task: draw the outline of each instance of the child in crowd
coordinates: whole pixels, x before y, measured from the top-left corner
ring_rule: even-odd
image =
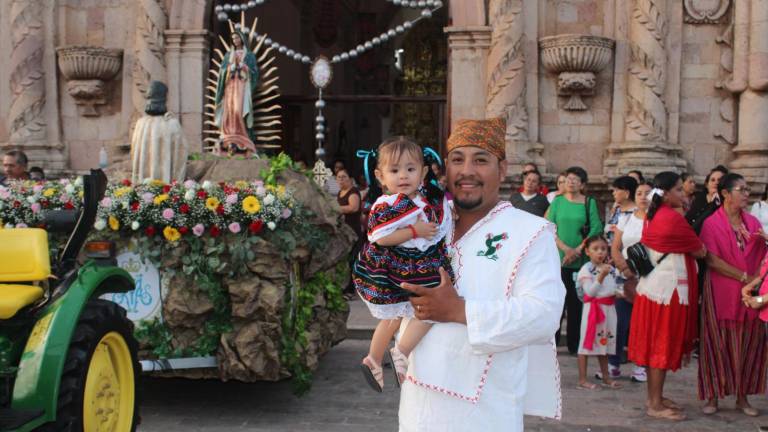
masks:
[[[374,167],[376,179],[387,190],[384,196],[375,181],[370,181],[368,198],[373,201],[368,220],[368,242],[361,251],[353,267],[353,280],[356,290],[374,316],[381,320],[374,331],[368,355],[362,360],[361,369],[369,385],[375,390],[381,392],[384,384],[381,364],[387,347],[400,326],[400,319],[404,317],[412,318],[394,347],[389,351],[397,377],[397,386],[403,382],[407,370],[409,354],[432,325],[415,319],[409,292],[401,288],[402,283],[407,282],[432,288],[438,286],[441,280],[439,268],[444,268],[452,276],[451,263],[447,256],[444,237],[452,226],[451,211],[430,165],[441,162],[439,156],[430,148],[423,148],[406,137],[394,137],[383,142],[376,152],[365,152],[365,172],[369,174]]]
[[[608,243],[602,235],[597,235],[588,238],[585,242],[585,250],[590,261],[583,265],[577,275],[576,288],[578,293],[583,293],[583,306],[581,328],[581,338],[582,344],[579,348],[578,353],[579,381],[577,388],[591,390],[598,388],[596,384],[587,381],[587,370],[588,356],[597,356],[603,379],[603,386],[616,389],[622,387],[619,383],[613,380],[608,372],[608,355],[615,355],[617,318],[614,302],[615,295],[622,287],[616,282],[619,275],[613,266],[607,263],[608,253]]]

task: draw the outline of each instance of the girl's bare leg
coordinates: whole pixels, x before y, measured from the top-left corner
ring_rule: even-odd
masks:
[[[579,354],[578,357],[579,384],[582,385],[587,383],[587,376],[588,356],[583,354]]]
[[[371,341],[369,351],[369,357],[376,362],[376,364],[381,365],[385,352],[388,347],[390,342],[400,326],[401,319],[394,319],[390,320],[381,320],[375,329]]]
[[[412,351],[419,342],[426,334],[433,325],[414,318],[408,324],[397,344],[397,349],[404,355],[408,357]]]

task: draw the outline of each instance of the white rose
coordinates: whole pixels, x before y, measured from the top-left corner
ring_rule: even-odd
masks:
[[[268,206],[273,204],[275,202],[275,198],[274,195],[270,194],[268,194],[263,200],[264,204]]]
[[[266,193],[266,189],[262,186],[258,186],[255,192],[258,197],[263,197]]]
[[[133,221],[131,224],[131,229],[135,231],[139,229],[140,227],[140,225],[138,221]]]
[[[107,223],[106,222],[104,219],[97,219],[95,223],[94,224],[94,228],[99,231],[100,231],[106,228]]]
[[[213,185],[210,181],[207,180],[202,183],[202,188],[207,191],[207,190],[211,189]]]
[[[31,204],[35,204],[33,203],[37,202],[37,198],[33,195],[27,197],[27,201]]]
[[[64,189],[66,193],[71,195],[72,194],[75,192],[75,186],[71,184],[67,184]]]
[[[83,185],[83,180],[81,176],[77,176],[74,182],[75,186],[77,186],[79,187]]]
[[[195,191],[191,189],[190,189],[186,191],[184,195],[184,199],[187,201],[193,201],[196,195]]]
[[[269,222],[268,221],[267,226],[270,230],[275,230],[276,226],[277,225],[273,222]]]

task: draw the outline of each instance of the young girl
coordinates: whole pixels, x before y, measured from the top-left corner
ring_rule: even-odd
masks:
[[[614,267],[607,263],[608,251],[608,243],[602,235],[597,235],[588,238],[585,243],[585,250],[590,261],[583,265],[577,276],[577,291],[583,291],[583,304],[581,328],[581,339],[582,343],[578,351],[579,381],[578,388],[592,390],[598,387],[594,383],[587,382],[587,366],[588,356],[597,356],[603,379],[603,385],[610,388],[621,388],[620,384],[612,379],[608,371],[608,355],[615,355],[617,318],[614,302],[615,295],[622,287],[617,283],[618,273]]]
[[[368,223],[368,243],[363,247],[353,268],[353,282],[358,293],[367,305],[373,316],[381,320],[374,331],[368,355],[362,361],[361,368],[368,384],[375,390],[381,392],[383,385],[382,360],[387,347],[400,325],[400,318],[415,316],[409,300],[410,293],[400,287],[403,281],[435,288],[440,282],[439,268],[442,267],[452,275],[451,265],[446,253],[444,237],[452,225],[451,212],[429,164],[441,161],[436,153],[429,148],[421,149],[419,145],[405,137],[395,137],[384,141],[374,153],[364,152],[366,174],[375,166],[375,177],[386,189],[387,194],[383,196],[375,181],[370,183],[369,199],[375,200],[371,208]],[[409,354],[432,325],[413,318],[390,353],[397,378],[397,386],[405,379]]]

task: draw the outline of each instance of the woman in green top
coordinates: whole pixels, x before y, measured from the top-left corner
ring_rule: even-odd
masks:
[[[577,354],[580,334],[582,305],[576,294],[574,278],[583,264],[588,260],[582,255],[583,241],[588,237],[602,233],[603,227],[595,200],[582,194],[583,189],[588,180],[586,171],[580,167],[571,167],[566,170],[566,190],[564,194],[556,197],[551,204],[545,217],[557,226],[556,243],[559,250],[562,264],[561,276],[566,289],[566,297],[564,311],[567,311],[567,341],[568,349],[571,354]],[[586,201],[588,201],[589,221],[589,230],[586,234],[587,214]],[[559,330],[555,338],[559,341]]]

